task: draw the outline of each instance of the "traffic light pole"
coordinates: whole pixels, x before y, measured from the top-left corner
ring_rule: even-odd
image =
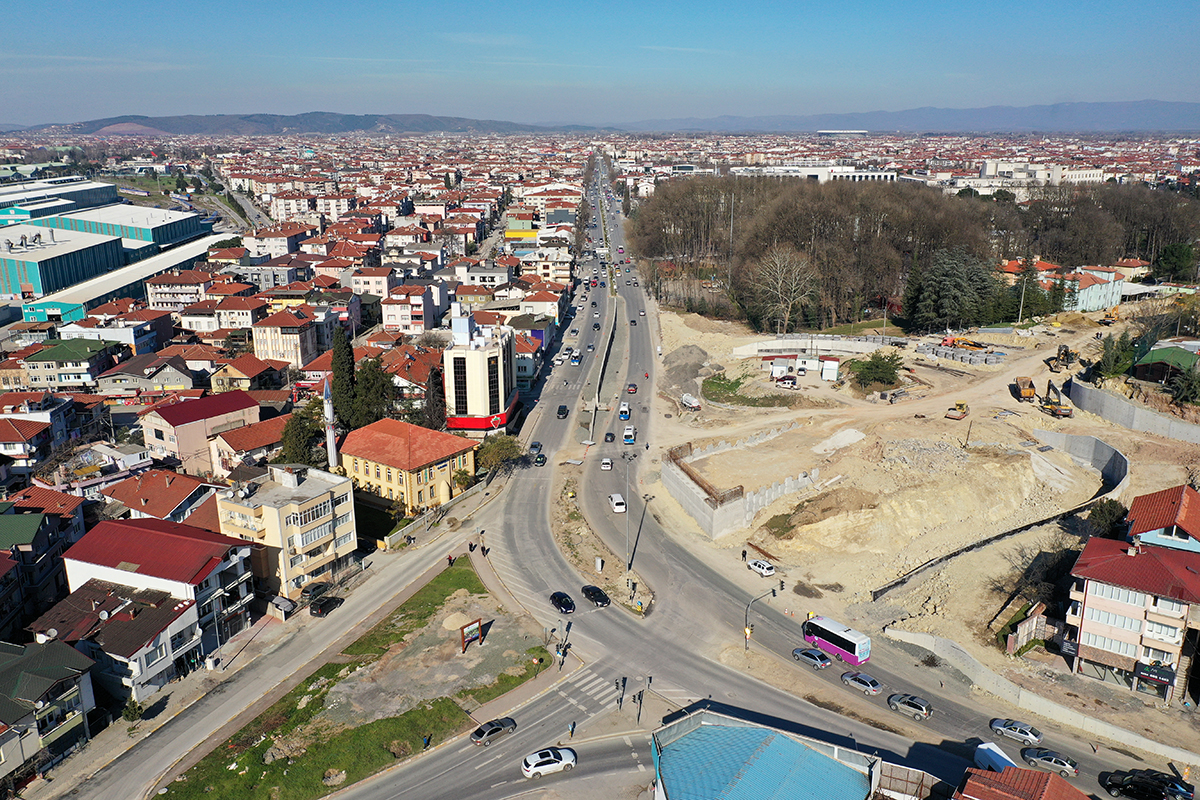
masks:
[[[773,597],[777,595],[777,591],[782,591],[784,587],[784,582],[781,579],[778,590],[774,588],[757,597],[753,598],[746,606],[745,613],[744,633],[745,637],[745,652],[748,652],[749,644],[752,632],[752,627],[749,621],[749,617],[750,609],[753,603],[768,596],[768,595]]]

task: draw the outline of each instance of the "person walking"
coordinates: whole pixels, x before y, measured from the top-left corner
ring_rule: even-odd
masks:
[[[744,548],[741,552],[741,560],[744,562],[748,561],[747,560],[747,552]]]
[[[576,727],[576,722],[572,721],[568,727],[569,735],[569,739],[573,739],[573,737]]]
[[[447,557],[448,562],[448,566],[452,566],[454,561],[454,558],[452,554],[449,554]]]

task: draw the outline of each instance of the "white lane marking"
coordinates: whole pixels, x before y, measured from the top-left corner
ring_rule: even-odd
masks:
[[[632,742],[629,736],[624,736],[623,739],[624,743],[628,746],[632,748]]]
[[[637,768],[638,772],[642,772],[643,774],[646,770],[646,767],[642,764],[640,762],[637,766]]]

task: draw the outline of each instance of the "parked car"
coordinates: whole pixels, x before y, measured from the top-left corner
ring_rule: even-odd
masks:
[[[605,433],[604,438],[604,443],[611,443],[615,441],[615,433],[610,431]]]
[[[552,606],[560,613],[569,614],[575,612],[575,604],[571,597],[564,592],[555,592],[550,595],[549,600]]]
[[[639,316],[645,316],[645,310],[643,309],[642,308],[639,312]]]
[[[586,585],[581,588],[581,593],[583,597],[597,607],[606,607],[610,605],[610,598],[603,590],[596,586],[592,585]]]
[[[487,747],[494,741],[516,731],[517,724],[511,717],[506,718],[494,719],[486,722],[481,725],[471,734],[470,739],[473,744]]]
[[[880,694],[883,688],[881,684],[871,676],[864,672],[845,672],[841,677],[842,682],[848,687],[862,691],[866,696],[872,696]]]
[[[536,779],[548,774],[571,770],[577,762],[576,752],[571,749],[565,748],[550,747],[528,756],[522,762],[522,773],[527,778]]]
[[[916,721],[925,721],[932,713],[933,709],[929,702],[915,695],[907,694],[894,694],[888,697],[888,705],[894,711],[912,716]]]
[[[990,728],[994,734],[1007,737],[1021,742],[1028,746],[1040,744],[1042,740],[1042,733],[1031,725],[1017,720],[1009,719],[993,719],[990,723]]]
[[[538,441],[535,441],[530,443],[529,449],[529,453],[536,455],[542,452],[543,447],[542,443]]]
[[[627,394],[636,394],[638,389],[637,384],[635,383],[630,383],[627,387]]]
[[[603,471],[611,471],[613,467],[613,462],[611,458],[604,458],[601,460],[600,469]]]
[[[545,454],[540,453],[536,455],[533,464],[538,467],[543,467],[547,462],[547,458]]]
[[[764,577],[770,577],[775,574],[775,570],[774,566],[765,560],[757,559],[748,562],[748,568]]]
[[[792,655],[795,660],[801,663],[811,667],[815,670],[821,670],[829,667],[832,663],[831,659],[818,649],[810,648],[797,648],[792,651]]]
[[[1078,764],[1072,759],[1055,751],[1044,748],[1028,748],[1021,751],[1021,757],[1031,767],[1040,768],[1059,773],[1064,778],[1076,777],[1078,773]]]
[[[310,615],[314,617],[324,617],[344,603],[344,599],[339,597],[324,595],[313,602],[309,607]]]
[[[1177,800],[1194,800],[1194,785],[1173,774],[1150,769],[1136,769],[1130,771],[1129,775],[1148,779],[1162,784],[1167,791],[1167,793]]]
[[[1103,781],[1103,787],[1111,797],[1127,797],[1133,800],[1170,800],[1174,797],[1163,784],[1147,777],[1131,774],[1112,773]]]
[[[314,599],[325,593],[331,588],[331,584],[327,582],[310,582],[304,586],[301,593],[301,597],[307,599]]]

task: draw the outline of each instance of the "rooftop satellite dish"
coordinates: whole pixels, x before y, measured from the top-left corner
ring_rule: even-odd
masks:
[[[46,631],[46,636],[51,639],[55,639],[58,637],[58,633],[57,629],[52,627]]]
[[[106,610],[100,610],[98,614],[99,619],[103,621],[107,620],[110,616],[110,612]]]

